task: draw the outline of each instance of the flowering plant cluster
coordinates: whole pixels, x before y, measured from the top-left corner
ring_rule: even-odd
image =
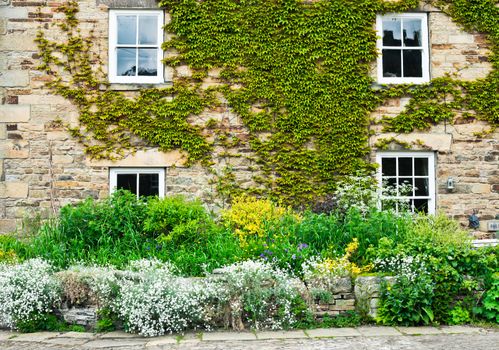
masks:
[[[60,284],[53,274],[51,265],[40,259],[32,259],[17,265],[0,264],[0,325],[15,329],[19,323],[26,322],[37,319],[43,314],[50,312],[55,302],[59,299],[60,291]]]
[[[225,267],[221,270],[222,278],[212,281],[219,291],[224,291],[219,294],[221,302],[228,302],[233,315],[237,313],[242,313],[242,318],[250,323],[253,328],[258,329],[264,328],[277,329],[293,326],[297,321],[296,317],[292,311],[293,303],[303,290],[304,286],[300,281],[292,278],[289,274],[269,263],[262,261],[255,261],[249,260]]]
[[[171,264],[155,261],[141,260],[133,263],[118,282],[119,291],[117,297],[111,306],[117,315],[123,320],[127,330],[138,333],[144,336],[158,336],[166,333],[181,332],[188,328],[195,328],[206,325],[209,320],[206,306],[213,295],[213,290],[191,279],[180,278],[175,275]]]
[[[355,253],[359,246],[358,239],[354,238],[347,246],[345,249],[345,253],[342,257],[334,259],[328,258],[322,259],[318,257],[313,257],[302,264],[304,279],[305,281],[312,282],[316,285],[320,285],[325,289],[330,289],[330,285],[336,279],[344,277],[354,277],[360,274],[360,273],[370,271],[372,267],[371,265],[360,267],[355,263],[350,261],[352,254]]]
[[[222,219],[228,227],[234,229],[235,235],[239,237],[242,246],[248,245],[248,239],[253,238],[260,238],[264,236],[265,232],[265,224],[269,222],[277,221],[287,214],[292,214],[290,209],[278,206],[268,199],[259,199],[247,195],[243,195],[234,199],[231,208],[222,212]],[[298,218],[296,214],[293,215]]]

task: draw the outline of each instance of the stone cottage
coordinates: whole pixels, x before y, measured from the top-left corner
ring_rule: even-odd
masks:
[[[89,197],[103,198],[116,188],[126,188],[140,195],[184,194],[202,198],[208,202],[216,202],[217,178],[229,165],[233,181],[244,188],[254,183],[255,167],[251,160],[252,149],[246,145],[232,145],[239,156],[228,157],[222,146],[213,148],[213,163],[208,166],[197,163],[187,166],[185,153],[178,150],[160,151],[157,147],[146,145],[117,159],[91,158],[80,139],[68,131],[67,125],[77,124],[81,114],[73,101],[58,94],[46,85],[52,78],[38,68],[41,58],[35,40],[40,29],[57,38],[57,32],[51,24],[63,20],[64,14],[57,10],[64,0],[0,0],[0,233],[14,230],[24,216],[37,212],[47,215],[56,211],[63,205]],[[485,232],[499,213],[499,133],[495,131],[477,136],[489,127],[486,122],[458,115],[452,122],[446,121],[433,125],[427,130],[407,133],[389,132],[374,121],[402,113],[411,99],[407,97],[388,98],[371,113],[369,141],[372,162],[378,163],[378,178],[381,183],[397,184],[408,183],[415,188],[407,195],[413,209],[433,213],[440,210],[466,224],[468,215],[476,211]],[[408,12],[379,14],[376,20],[378,60],[370,65],[374,90],[382,84],[423,84],[448,74],[468,82],[487,77],[493,68],[488,59],[490,45],[484,33],[466,31],[438,8],[422,2],[419,7]],[[167,66],[161,60],[172,52],[162,50],[161,44],[170,34],[161,29],[172,17],[153,0],[81,0],[77,14],[82,30],[93,30],[93,48],[98,51],[101,61],[93,63],[102,69],[112,91],[122,92],[124,96],[134,96],[145,87],[169,87],[176,78],[192,77],[193,71],[186,65]],[[232,136],[246,141],[248,132],[243,119],[223,100],[216,108],[204,111],[189,122],[198,125],[214,120],[228,127]],[[211,69],[203,79],[203,86],[220,86],[220,70]]]

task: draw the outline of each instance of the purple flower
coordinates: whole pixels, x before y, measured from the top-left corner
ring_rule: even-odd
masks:
[[[298,246],[298,250],[300,250],[308,248],[308,244],[304,243],[300,243]]]
[[[260,256],[261,258],[265,258],[265,254],[263,253],[261,253]]]
[[[294,253],[291,258],[294,260],[296,259],[296,255]]]

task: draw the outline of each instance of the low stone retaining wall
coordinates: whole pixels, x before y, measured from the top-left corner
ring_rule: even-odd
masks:
[[[333,317],[345,312],[356,310],[362,314],[366,314],[372,317],[376,317],[379,301],[381,285],[384,282],[391,284],[395,283],[396,277],[392,276],[361,276],[354,279],[347,277],[336,279],[329,284],[327,289],[322,290],[330,297],[324,299],[313,292],[318,290],[318,286],[313,284],[307,286],[309,295],[313,296],[310,301],[310,306],[312,311],[316,317],[321,318],[328,316]],[[97,306],[85,306],[83,307],[67,307],[56,310],[56,313],[62,317],[67,323],[84,326],[88,329],[93,329],[97,321]],[[228,322],[227,326],[234,328],[238,322]]]

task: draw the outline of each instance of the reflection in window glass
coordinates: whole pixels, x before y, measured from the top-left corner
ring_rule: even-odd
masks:
[[[401,38],[401,24],[400,19],[394,18],[390,18],[392,19],[383,20],[382,24],[383,26],[383,46],[401,46],[402,43]]]
[[[130,16],[117,16],[118,30],[118,45],[135,45],[137,41],[136,36],[136,24],[137,16]]]
[[[414,47],[414,46],[418,47],[422,45],[421,34],[421,19],[409,19],[407,18],[403,20],[404,46]]]
[[[138,73],[139,76],[157,76],[157,49],[139,49],[138,66],[139,66]]]
[[[136,76],[136,49],[132,48],[118,48],[117,51],[117,70],[119,76]]]
[[[156,45],[158,40],[157,39],[157,31],[158,29],[157,16],[147,16],[139,16],[139,44],[144,45]]]

